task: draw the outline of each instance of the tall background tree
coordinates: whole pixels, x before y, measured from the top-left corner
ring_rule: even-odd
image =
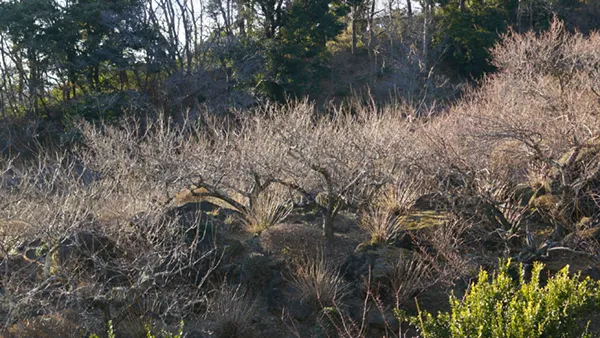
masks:
[[[104,120],[115,119],[124,114],[144,114],[160,111],[179,117],[196,114],[204,107],[219,115],[267,99],[283,101],[288,97],[309,97],[320,103],[337,102],[368,88],[377,101],[384,101],[395,95],[409,101],[452,99],[457,92],[441,85],[478,77],[495,69],[488,62],[488,50],[497,40],[499,35],[511,28],[520,32],[545,28],[553,15],[558,15],[571,28],[588,32],[600,25],[594,13],[600,13],[600,7],[593,2],[578,0],[421,0],[141,0],[4,0],[0,4],[0,111],[2,116],[23,117],[64,122],[75,116]]]

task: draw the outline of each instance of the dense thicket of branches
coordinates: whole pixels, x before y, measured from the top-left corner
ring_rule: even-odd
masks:
[[[405,310],[419,292],[434,291],[422,303],[440,298],[456,281],[473,279],[480,266],[489,270],[506,257],[527,265],[541,259],[560,267],[567,263],[597,279],[600,254],[600,32],[569,32],[570,26],[591,27],[590,22],[550,20],[548,29],[538,32],[552,12],[575,13],[585,5],[574,2],[426,2],[425,12],[395,2],[380,11],[377,4],[301,2],[210,3],[158,0],[151,2],[53,2],[34,0],[0,4],[3,60],[0,131],[0,333],[8,337],[81,337],[87,332],[106,332],[106,324],[114,325],[118,337],[147,337],[150,329],[172,328],[182,318],[190,335],[197,329],[217,337],[275,336],[273,326],[284,326],[298,338],[329,332],[345,337],[404,337]],[[454,76],[475,75],[498,69],[441,110],[429,103],[448,93],[442,84],[454,64]],[[337,106],[334,98],[362,81],[371,86],[371,95],[357,95]],[[47,131],[70,147],[49,147],[39,135],[53,124],[62,128]],[[390,88],[415,101],[378,102]],[[334,103],[322,110],[309,99],[289,99],[285,95],[307,95]],[[287,100],[281,102],[253,102],[264,97]],[[503,29],[499,42],[485,49]],[[222,117],[206,112],[228,112]]]

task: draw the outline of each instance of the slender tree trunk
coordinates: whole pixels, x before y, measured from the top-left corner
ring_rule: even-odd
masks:
[[[369,59],[371,59],[373,55],[373,51],[372,47],[374,38],[374,25],[375,5],[375,1],[377,0],[371,0],[371,6],[370,11],[368,16],[368,20],[367,24],[369,32],[367,47],[369,54]]]
[[[9,75],[9,66],[7,61],[8,55],[5,54],[5,42],[4,37],[0,34],[0,56],[2,63],[3,70],[2,74],[4,86],[3,91],[7,98],[8,105],[10,106],[12,113],[17,111],[15,100],[16,102],[19,93],[15,93],[15,89],[10,76]]]
[[[334,237],[334,226],[333,222],[335,217],[336,199],[332,197],[334,196],[328,194],[328,201],[323,220],[323,233],[326,241],[331,241]]]
[[[188,8],[187,7],[187,0],[175,0],[179,8],[179,15],[181,19],[181,24],[183,31],[183,39],[184,37],[183,45],[184,49],[183,53],[185,56],[186,73],[188,76],[191,74],[192,70],[193,55],[192,50],[193,37],[192,24],[190,21]],[[182,68],[184,63],[182,59]]]
[[[351,49],[351,53],[354,55],[356,51],[357,43],[357,26],[356,28],[357,22],[357,6],[353,6],[351,11],[351,24],[352,36]]]
[[[11,77],[9,75],[9,69],[8,62],[5,61],[8,57],[4,52],[4,45],[5,47],[4,37],[0,34],[0,57],[2,61],[2,69],[5,71],[1,72],[2,74],[4,88],[2,88],[3,94],[5,94],[8,105],[13,113],[14,112],[17,111],[15,101],[17,97],[18,93],[15,93],[15,89],[12,83]],[[3,113],[6,114],[6,111],[3,110]],[[6,107],[0,107],[1,109]]]
[[[396,32],[396,31],[394,23],[393,6],[394,0],[388,0],[389,24],[388,23],[389,30],[389,34],[388,32],[390,46],[393,46],[394,39]]]
[[[533,28],[533,0],[529,0],[529,29],[532,30]]]
[[[518,0],[517,5],[517,11],[516,15],[517,25],[517,31],[518,33],[522,33],[522,1],[524,0]]]
[[[430,34],[429,30],[430,22],[431,0],[425,0],[424,13],[423,37],[423,54],[424,72],[428,72],[429,68],[430,38]]]
[[[406,2],[407,4],[407,8],[406,6],[407,11],[407,15],[408,17],[412,17],[413,16],[412,5],[411,0],[407,0]]]
[[[459,0],[459,8],[460,12],[464,13],[465,11],[465,0]]]
[[[24,103],[24,99],[25,81],[26,76],[23,65],[23,61],[20,52],[17,52],[17,55],[15,59],[15,65],[17,69],[19,74],[18,77],[18,85],[17,89],[18,95],[18,104],[22,104]]]
[[[368,24],[370,33],[370,39],[372,39],[374,35],[374,21],[375,13],[376,1],[378,0],[371,0],[371,7],[369,16],[369,20]]]
[[[35,50],[29,49],[27,53],[29,72],[29,79],[28,83],[29,89],[29,98],[32,105],[33,112],[37,115],[39,110],[38,103],[38,99],[41,88],[40,87],[41,84],[37,57]]]
[[[94,66],[93,71],[93,77],[95,85],[95,90],[100,90],[100,65],[98,64]]]
[[[323,222],[323,231],[326,241],[330,241],[334,238],[333,217],[330,216],[332,215],[325,215]]]
[[[237,16],[237,20],[236,20],[239,31],[239,35],[242,37],[246,37],[247,36],[246,31],[245,13],[245,9],[243,4],[239,4],[239,7]]]
[[[199,18],[197,16],[194,4],[196,2],[192,0],[191,2],[190,0],[190,12],[192,25],[193,47],[194,52],[196,52],[199,45],[199,37],[200,31],[199,33],[198,22]],[[197,59],[197,55],[193,52],[193,65],[197,65],[198,63],[196,59]],[[201,21],[201,16],[204,14],[200,12],[200,19]],[[202,9],[202,4],[200,4],[200,5]],[[200,25],[202,25],[202,22],[200,22]],[[201,39],[201,34],[200,37]]]

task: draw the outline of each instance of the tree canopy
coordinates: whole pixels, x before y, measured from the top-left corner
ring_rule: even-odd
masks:
[[[431,94],[436,87],[431,81],[432,72],[446,75],[453,79],[476,79],[496,69],[489,63],[489,50],[502,34],[510,29],[521,32],[546,28],[553,15],[558,15],[572,28],[586,32],[597,27],[599,23],[592,14],[600,12],[598,6],[585,1],[571,0],[552,1],[544,0],[444,0],[416,2],[392,0],[133,0],[5,0],[0,3],[0,109],[3,116],[31,116],[63,120],[75,115],[106,120],[125,114],[158,109],[173,114],[207,105],[224,112],[265,99],[282,101],[289,97],[309,97],[320,102],[342,99],[353,91],[373,87],[382,97],[400,89],[407,98]]]

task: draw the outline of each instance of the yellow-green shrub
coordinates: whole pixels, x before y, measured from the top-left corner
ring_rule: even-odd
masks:
[[[507,338],[530,337],[587,337],[588,335],[578,322],[584,316],[592,311],[600,310],[600,295],[598,282],[594,282],[587,278],[581,281],[579,273],[569,277],[567,266],[549,280],[546,286],[540,286],[540,274],[544,266],[540,263],[535,262],[530,281],[525,281],[521,276],[517,282],[508,273],[510,262],[501,265],[499,270],[491,279],[486,271],[481,270],[477,283],[473,284],[463,300],[457,299],[453,294],[450,298],[451,313],[439,313],[436,317],[424,311],[420,311],[418,316],[412,319],[424,338],[443,337],[503,337]]]
[[[149,325],[146,325],[146,338],[157,338],[161,337],[166,338],[179,338],[183,337],[183,328],[184,322],[181,320],[178,330],[175,334],[165,331],[166,330],[161,331],[160,335],[156,335],[152,333],[152,330]],[[108,320],[108,328],[107,332],[108,338],[117,338],[115,332],[114,334],[114,329],[113,325],[112,320]],[[95,334],[91,334],[89,338],[99,338],[99,336]]]

